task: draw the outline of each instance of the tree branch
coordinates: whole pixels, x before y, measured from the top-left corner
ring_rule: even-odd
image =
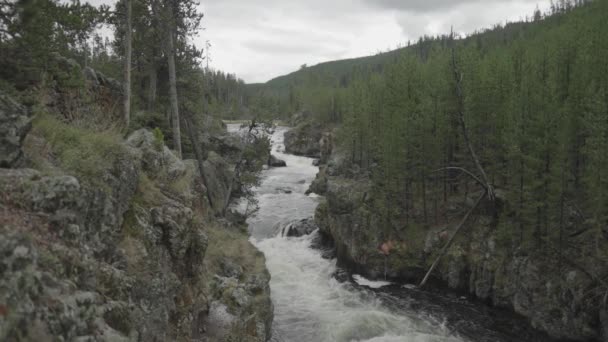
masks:
[[[187,111],[183,111],[184,114],[182,118],[184,122],[187,131],[196,157],[199,169],[200,176],[203,183],[206,189],[207,198],[211,207],[213,206],[213,203],[210,192],[204,171],[204,165],[203,154],[199,143],[194,130],[194,124],[188,112]]]
[[[451,49],[452,55],[452,66],[455,83],[456,94],[458,99],[458,112],[460,125],[463,133],[463,137],[467,146],[469,153],[475,164],[482,178],[489,197],[491,201],[495,200],[494,190],[484,169],[480,162],[478,157],[471,143],[464,113],[464,97],[462,89],[462,84],[463,74],[458,71],[456,60],[456,56],[454,38],[454,34],[452,30],[451,37],[451,41],[452,45]]]
[[[447,170],[457,170],[462,172],[466,174],[472,178],[480,185],[485,189],[487,190],[487,186],[484,182],[471,172],[464,168],[460,167],[444,167],[431,172],[432,173],[436,173],[441,172]]]

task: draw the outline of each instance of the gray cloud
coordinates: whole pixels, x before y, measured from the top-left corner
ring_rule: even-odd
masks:
[[[476,7],[481,8],[494,6],[498,4],[505,4],[521,2],[535,3],[539,3],[539,0],[487,0],[363,0],[369,5],[381,8],[403,11],[414,12],[432,12],[436,13],[439,11],[453,9],[465,5],[476,5]]]
[[[470,33],[477,29],[487,28],[507,20],[516,20],[532,14],[537,3],[546,9],[550,0],[202,0],[201,10],[205,13],[203,24],[205,28],[193,42],[201,47],[205,45],[205,40],[210,40],[212,44],[210,66],[234,74],[248,82],[262,82],[298,69],[301,64],[313,65],[325,61],[369,55],[402,45],[409,40],[415,41],[422,35],[435,35],[448,32],[452,26],[459,33]],[[88,0],[97,3],[113,3],[117,0]]]

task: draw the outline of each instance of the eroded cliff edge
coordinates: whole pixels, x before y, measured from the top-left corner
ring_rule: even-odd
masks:
[[[266,269],[263,255],[250,244],[242,220],[220,218],[207,199],[221,203],[227,196],[233,163],[229,157],[220,155],[221,149],[208,149],[204,169],[208,185],[202,186],[196,161],[178,159],[158,136],[143,128],[125,138],[69,125],[48,114],[31,115],[30,111],[6,95],[1,93],[0,125],[6,134],[2,139],[3,162],[0,175],[0,341],[267,341],[270,337],[273,310],[268,283],[270,276]]]

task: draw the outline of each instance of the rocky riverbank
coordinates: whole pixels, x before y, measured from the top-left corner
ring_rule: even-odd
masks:
[[[144,129],[136,131],[124,140],[121,136],[71,126],[48,114],[40,114],[33,118],[25,108],[4,94],[0,94],[0,131],[8,133],[1,139],[2,162],[0,176],[0,341],[267,341],[270,337],[273,311],[264,256],[249,243],[246,228],[241,221],[221,218],[217,215],[223,208],[212,206],[209,202],[224,203],[230,189],[232,161],[213,150],[208,151],[203,171],[207,180],[206,187],[201,183],[197,162],[177,158],[158,135]]]
[[[537,251],[529,246],[522,246],[513,253],[504,236],[504,226],[511,224],[509,217],[499,210],[498,218],[491,214],[482,204],[440,262],[432,277],[433,286],[464,292],[493,306],[507,308],[527,318],[533,327],[546,332],[555,338],[582,341],[608,341],[608,319],[606,309],[606,290],[599,286],[603,280],[596,275],[606,275],[606,266],[589,256],[583,249],[593,245],[594,237],[576,217],[574,212],[568,215],[569,232],[583,232],[578,235],[568,237],[568,242],[581,247],[581,252],[564,255]],[[404,210],[388,214],[382,201],[382,194],[375,189],[370,173],[348,165],[340,153],[334,152],[321,169],[309,191],[325,196],[316,210],[315,220],[324,236],[335,244],[339,262],[344,268],[372,279],[387,279],[405,283],[418,284],[466,211],[472,207],[474,200],[480,194],[472,193],[465,197],[461,194],[449,198],[440,208],[448,220],[441,224],[423,224],[421,209],[410,208],[410,217],[404,217]]]

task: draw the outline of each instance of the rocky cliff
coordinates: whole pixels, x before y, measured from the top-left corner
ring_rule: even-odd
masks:
[[[602,276],[608,272],[607,264],[589,255],[596,241],[592,232],[570,212],[567,220],[571,226],[569,230],[579,235],[568,236],[568,243],[580,248],[579,253],[569,252],[561,255],[556,251],[536,250],[531,246],[521,246],[514,250],[505,237],[512,223],[502,211],[496,218],[482,205],[455,240],[433,274],[433,286],[465,292],[492,305],[507,308],[526,317],[534,327],[547,332],[553,337],[585,341],[589,340],[608,341],[608,320],[606,308],[606,290]],[[310,190],[326,197],[317,208],[315,219],[323,235],[335,244],[340,264],[352,271],[376,279],[388,278],[396,281],[418,284],[463,215],[473,204],[476,194],[469,194],[465,199],[462,193],[440,204],[448,219],[445,224],[423,225],[420,210],[410,209],[410,217],[404,217],[404,209],[395,213],[388,212],[379,192],[375,189],[369,173],[363,172],[345,163],[338,153],[334,153],[327,164],[322,166]],[[605,239],[600,241],[602,249],[608,248]]]
[[[211,150],[203,169],[209,184],[201,184],[196,161],[178,159],[157,136],[146,130],[135,131],[126,140],[106,132],[96,132],[71,126],[49,115],[40,114],[32,121],[28,111],[3,94],[0,101],[0,129],[9,133],[0,140],[3,160],[0,170],[0,335],[1,341],[267,341],[270,336],[273,310],[264,258],[248,241],[246,230],[241,224],[216,217],[217,208],[210,206],[207,199],[220,203],[228,194],[231,164]]]
[[[292,154],[316,158],[320,158],[321,148],[319,143],[321,139],[323,131],[319,125],[308,122],[305,122],[290,130],[285,133],[284,138],[285,151]]]

